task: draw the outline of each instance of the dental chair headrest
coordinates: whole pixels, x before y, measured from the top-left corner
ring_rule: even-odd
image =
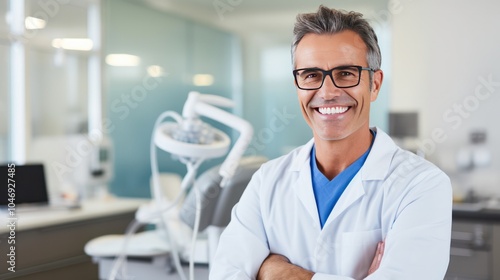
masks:
[[[211,168],[200,175],[194,184],[199,190],[201,194],[201,214],[199,228],[200,232],[210,225],[221,227],[227,226],[231,218],[231,211],[233,207],[239,200],[248,183],[253,175],[267,159],[263,157],[252,156],[254,157],[245,157],[240,160],[238,168],[233,176],[224,188],[220,188],[221,177],[218,173],[220,165]],[[180,219],[192,228],[194,227],[196,208],[195,192],[190,190],[180,211]]]

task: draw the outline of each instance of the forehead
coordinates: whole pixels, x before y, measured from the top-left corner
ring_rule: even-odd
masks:
[[[305,35],[299,43],[295,51],[295,64],[296,68],[317,67],[328,69],[341,65],[357,65],[366,66],[367,60],[366,62],[367,46],[358,34],[350,30],[346,30],[335,34],[321,34],[321,35],[310,33]]]

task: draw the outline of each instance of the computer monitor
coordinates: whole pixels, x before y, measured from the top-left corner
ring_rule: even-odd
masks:
[[[26,204],[34,204],[41,205],[49,203],[44,167],[42,164],[36,164],[16,165],[13,167],[3,163],[0,167],[0,179],[4,187],[0,189],[0,206],[5,207],[12,201],[9,201],[9,187],[14,190],[15,196],[14,203],[16,206]],[[9,169],[13,169],[15,172],[9,172]],[[9,174],[14,174],[10,176]]]
[[[418,112],[389,112],[389,135],[396,138],[417,138],[419,133],[418,130]]]

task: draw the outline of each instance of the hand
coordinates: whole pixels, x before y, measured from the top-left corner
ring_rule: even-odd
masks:
[[[382,241],[380,241],[377,245],[377,247],[374,258],[368,272],[368,276],[369,275],[373,273],[379,268],[384,252],[385,243]]]
[[[310,280],[314,274],[313,272],[304,269],[298,266],[291,264],[289,260],[284,256],[277,254],[270,254],[263,262],[260,268],[257,276],[257,280]]]

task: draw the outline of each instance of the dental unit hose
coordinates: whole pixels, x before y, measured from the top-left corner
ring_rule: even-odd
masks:
[[[227,154],[226,158],[221,165],[219,173],[222,178],[221,187],[224,187],[233,176],[238,166],[239,161],[250,142],[253,134],[253,128],[248,122],[215,106],[226,107],[233,107],[232,101],[220,96],[200,94],[196,92],[190,92],[184,107],[182,116],[175,112],[169,111],[162,113],[155,122],[151,140],[150,157],[152,173],[153,197],[153,203],[139,208],[136,217],[127,230],[121,254],[115,259],[109,280],[114,280],[120,269],[126,274],[126,249],[127,243],[133,233],[139,229],[140,225],[152,223],[162,224],[165,228],[171,247],[175,267],[181,279],[187,280],[181,265],[177,248],[170,230],[166,213],[181,201],[189,187],[193,185],[196,202],[196,212],[190,251],[189,270],[189,279],[194,280],[194,258],[195,248],[201,215],[201,193],[194,183],[197,169],[207,159],[221,157]],[[161,149],[171,154],[187,167],[187,172],[181,183],[181,190],[173,202],[169,203],[160,186],[158,165],[156,151],[157,146]],[[240,134],[232,149],[228,152],[231,141],[225,133],[210,126],[199,119],[201,115],[219,122],[237,130]],[[162,123],[165,118],[173,118],[175,123]]]

